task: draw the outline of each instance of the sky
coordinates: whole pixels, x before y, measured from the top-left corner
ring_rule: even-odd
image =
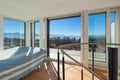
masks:
[[[54,20],[50,20],[50,34],[58,34],[71,35],[75,35],[80,36],[81,34],[81,17],[79,16],[77,17],[67,18]],[[89,28],[88,33],[90,35],[105,35],[106,29],[106,15],[105,13],[101,13],[99,14],[89,15],[88,20],[88,30]],[[16,33],[14,32],[24,33],[24,22],[13,20],[5,18],[4,19],[4,33]],[[36,33],[39,34],[40,22],[36,22],[35,25],[36,26],[35,29]],[[110,16],[110,22],[112,23],[114,21],[115,17],[115,13],[111,13]]]
[[[35,34],[40,34],[40,22],[38,21],[36,22],[35,23]]]
[[[25,25],[24,22],[10,19],[6,18],[4,18],[4,33],[22,33],[23,34],[25,29],[24,28]],[[40,26],[39,28],[40,25],[40,22],[36,21],[38,22],[35,22],[35,30],[38,35],[39,33],[40,28],[39,30]]]
[[[50,20],[50,34],[57,34],[72,35],[81,35],[81,17],[73,17],[71,18],[67,18],[54,20]],[[88,35],[96,36],[100,35],[98,36],[102,36],[104,35],[105,37],[106,31],[106,13],[98,13],[100,14],[96,14],[90,15],[88,17]],[[111,13],[110,16],[110,22],[112,23],[115,19],[115,13]]]
[[[20,33],[24,33],[24,22],[10,19],[6,18],[4,18],[4,24],[3,22],[4,28],[4,33],[15,33],[19,32]]]
[[[92,36],[96,36],[97,35],[101,36],[106,34],[106,14],[105,13],[101,13],[99,14],[95,14],[89,15],[88,20],[88,34]]]
[[[80,35],[80,31],[81,25],[80,26],[81,22],[81,18],[79,17],[74,17],[74,18],[60,19],[54,20],[50,20],[50,34],[58,34],[71,35]]]

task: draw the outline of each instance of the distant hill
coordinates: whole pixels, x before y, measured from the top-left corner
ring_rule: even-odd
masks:
[[[65,37],[69,37],[70,39],[75,38],[76,39],[80,39],[80,36],[78,35],[70,35],[58,34],[50,34],[50,38],[56,37],[60,37],[61,39]]]
[[[65,37],[69,37],[70,39],[75,38],[76,39],[80,39],[80,36],[78,35],[72,35],[58,34],[50,34],[50,38],[56,37],[60,37],[61,39]],[[15,32],[17,33],[4,33],[4,37],[9,38],[24,38],[24,34],[19,33]],[[97,36],[90,36],[88,37],[94,39],[97,38],[105,38],[105,36],[103,35],[97,35],[99,36],[95,35]],[[39,38],[39,34],[35,34],[36,37]]]
[[[65,38],[63,37],[68,37],[72,39],[72,38],[79,39],[82,37],[78,35],[70,35],[58,34],[50,34],[50,38],[56,37]],[[90,35],[89,38],[94,39],[105,39],[106,36],[104,35]]]
[[[24,38],[24,34],[19,33],[15,32],[17,33],[4,33],[4,37],[7,38]],[[39,34],[35,34],[36,37],[39,37]]]
[[[4,33],[4,37],[7,38],[24,38],[24,34],[19,33],[15,32],[17,33]]]
[[[15,32],[17,33],[4,33],[4,37],[9,38],[24,38],[24,34],[19,33]],[[35,34],[36,37],[39,37],[39,34]]]

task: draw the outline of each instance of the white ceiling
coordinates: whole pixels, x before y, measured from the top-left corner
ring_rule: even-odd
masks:
[[[15,18],[23,19],[24,20],[37,19],[35,18],[46,17],[57,16],[69,14],[77,13],[84,10],[94,9],[108,7],[120,6],[120,0],[0,0],[0,14],[1,14]]]

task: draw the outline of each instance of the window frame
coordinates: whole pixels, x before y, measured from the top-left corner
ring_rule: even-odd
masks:
[[[22,46],[26,46],[26,21],[17,19],[7,17],[3,17],[3,23],[4,23],[4,19],[13,20],[14,21],[23,22],[24,23],[24,27],[23,25],[24,29],[24,42]],[[4,34],[4,24],[3,25],[3,34]],[[4,40],[3,41],[3,50],[4,48]],[[4,39],[4,35],[3,35],[3,39]]]
[[[102,11],[102,12],[93,12],[93,13],[90,13],[88,14],[88,18],[89,18],[89,15],[102,14],[102,13],[105,13],[105,20],[106,22],[105,22],[105,25],[106,27],[105,27],[105,43],[107,43],[107,12],[106,11]],[[95,62],[102,62],[102,63],[106,63],[107,62],[107,51],[105,51],[105,61],[99,61],[99,60],[95,60],[95,58],[94,59]],[[88,34],[89,34],[89,26],[88,26]],[[88,35],[88,43],[89,43],[89,35]],[[106,50],[107,50],[107,46],[105,45]],[[88,57],[89,57],[89,51],[88,51]],[[92,60],[88,59],[88,61],[92,61]],[[88,45],[88,49],[89,49],[89,45]],[[89,21],[89,20],[88,21]],[[88,22],[89,23],[89,22]],[[95,57],[95,56],[94,56]]]
[[[36,21],[34,21],[34,47],[36,47],[35,44],[35,23],[39,22],[40,24],[40,21],[38,20]],[[39,38],[39,44],[40,42],[40,36]],[[39,36],[40,34],[40,30],[39,31]],[[40,43],[39,46],[37,47],[40,47]],[[40,29],[40,25],[39,28]]]
[[[66,15],[68,16],[64,15],[66,16],[62,16],[51,18],[47,18],[47,57],[50,57],[50,46],[49,48],[50,41],[49,43],[50,39],[50,20],[54,20],[65,19],[67,18],[68,20],[68,18],[81,17],[82,20],[81,14],[72,15],[74,14],[71,15]],[[82,24],[82,21],[81,22]],[[82,34],[82,33],[81,32],[81,34]]]

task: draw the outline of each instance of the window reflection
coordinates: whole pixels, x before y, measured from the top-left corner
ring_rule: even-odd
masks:
[[[96,61],[101,61],[105,62],[106,58],[106,46],[101,44],[105,44],[106,42],[106,13],[100,13],[98,14],[90,14],[88,18],[88,23],[89,21],[88,28],[88,33],[89,39],[89,43],[96,43],[96,45],[94,45],[94,48],[95,52],[94,57]],[[89,57],[90,61],[92,57],[92,53],[91,49],[92,45],[89,45]]]
[[[39,47],[40,45],[39,46],[40,36],[40,23],[41,22],[38,21],[34,22],[34,27],[35,31],[34,34],[35,32],[34,37],[35,38],[34,45],[35,47]]]
[[[18,46],[24,46],[25,44],[25,23],[21,21],[14,20],[12,19],[4,18],[4,49],[7,49]]]

